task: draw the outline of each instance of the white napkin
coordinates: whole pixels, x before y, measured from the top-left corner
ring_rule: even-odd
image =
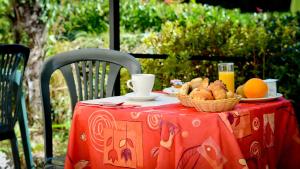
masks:
[[[164,94],[159,93],[159,95],[156,99],[148,101],[136,101],[130,100],[124,96],[118,96],[105,98],[99,99],[89,100],[81,101],[82,103],[93,104],[97,104],[103,102],[119,103],[124,102],[123,106],[124,105],[139,105],[143,107],[154,106],[158,106],[162,105],[179,103],[179,100],[175,97],[174,97]]]

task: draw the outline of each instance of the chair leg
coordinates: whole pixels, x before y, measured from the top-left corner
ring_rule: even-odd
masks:
[[[31,169],[35,167],[34,166],[32,155],[30,142],[30,138],[27,116],[26,106],[25,103],[25,99],[22,93],[21,100],[21,108],[20,106],[21,111],[19,113],[19,125],[22,139],[22,143],[24,152],[27,169]]]
[[[20,165],[20,161],[18,147],[17,139],[14,131],[12,134],[13,135],[11,139],[10,138],[11,143],[12,155],[13,153],[14,167],[15,169],[19,169],[21,168]]]

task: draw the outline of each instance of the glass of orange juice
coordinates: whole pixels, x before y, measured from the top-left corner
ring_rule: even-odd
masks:
[[[219,80],[220,80],[226,85],[227,89],[233,92],[233,93],[235,92],[234,79],[234,63],[219,63],[218,66],[218,70]]]

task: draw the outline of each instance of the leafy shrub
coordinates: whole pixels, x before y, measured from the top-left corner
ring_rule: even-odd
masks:
[[[166,18],[171,19],[175,19],[174,12],[170,7],[165,5],[161,3],[150,2],[148,3],[141,3],[141,1],[135,0],[131,1],[121,1],[120,4],[120,25],[125,28],[125,30],[132,32],[138,31],[143,32],[144,32],[148,29],[152,29],[155,31],[159,31],[161,27],[161,25],[164,21]]]
[[[11,28],[10,23],[7,19],[3,18],[0,18],[0,26],[1,24],[0,31],[0,42],[5,43],[13,43],[12,40],[13,40],[13,36],[12,32],[9,32],[9,31]]]
[[[102,37],[96,37],[86,33],[84,33],[80,35],[79,37],[77,33],[76,39],[72,41],[68,40],[57,40],[52,36],[50,36],[46,46],[47,46],[47,51],[46,55],[47,57],[58,54],[59,53],[77,49],[84,48],[108,48],[108,42],[105,42],[105,39]]]
[[[269,73],[269,77],[273,77],[277,79],[279,79],[278,86],[280,92],[284,93],[286,97],[292,99],[296,112],[297,112],[298,120],[300,120],[300,99],[299,95],[300,89],[300,57],[300,50],[299,52],[300,47],[300,43],[298,42],[299,43],[295,44],[294,48],[289,48],[285,49],[283,53],[279,55],[273,57],[269,59],[270,66],[268,71]]]
[[[144,70],[155,74],[161,79],[157,86],[161,88],[169,85],[169,80],[175,78],[180,78],[186,81],[197,76],[209,76],[213,80],[217,78],[217,62],[213,62],[203,61],[207,58],[214,56],[219,56],[220,60],[223,58],[234,57],[242,58],[243,62],[235,62],[236,66],[237,84],[241,84],[251,77],[272,78],[279,78],[279,92],[284,93],[286,97],[292,99],[296,102],[298,99],[293,92],[300,87],[295,80],[299,75],[299,70],[297,66],[293,67],[288,65],[299,64],[299,46],[297,42],[300,32],[297,18],[288,13],[281,13],[243,14],[236,10],[227,10],[217,7],[203,6],[199,4],[183,4],[182,8],[190,9],[197,8],[197,13],[198,17],[186,15],[188,17],[171,22],[164,23],[160,33],[152,33],[145,41],[155,52],[159,53],[170,54],[166,60],[143,60]],[[190,56],[199,56],[199,61],[189,61]],[[283,72],[289,72],[288,78],[284,76]]]
[[[94,34],[99,34],[108,31],[108,16],[109,10],[108,1],[104,0],[97,0],[91,1],[87,0],[79,1],[72,1],[68,0],[66,1],[61,1],[57,2],[47,3],[45,8],[47,11],[42,19],[47,20],[50,30],[49,29],[50,34],[54,34],[59,39],[63,39],[74,40],[78,33],[86,32]]]

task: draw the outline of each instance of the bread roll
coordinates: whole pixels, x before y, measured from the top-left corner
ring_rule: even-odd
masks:
[[[226,98],[233,98],[234,97],[234,93],[230,91],[229,91],[227,92],[226,93]]]
[[[184,95],[188,95],[190,91],[191,87],[191,86],[190,82],[186,82],[188,83],[184,83],[180,89],[179,92],[179,94]]]
[[[212,83],[210,83],[209,87],[208,85],[208,89],[210,89],[212,91],[219,88],[220,87],[226,90],[227,92],[227,89],[225,85],[222,81],[218,80],[217,80]]]
[[[190,81],[191,82],[191,86],[193,90],[194,89],[198,87],[202,84],[202,78],[195,78]]]
[[[212,91],[213,95],[216,100],[222,99],[226,99],[226,90],[224,88],[220,87],[216,88]]]
[[[220,80],[216,80],[216,81],[212,83],[208,86],[208,90],[209,89],[211,90],[213,95],[216,100],[222,99],[226,99],[227,95],[226,94],[227,91],[225,86]]]
[[[209,84],[209,79],[208,78],[204,78],[201,83],[200,87],[205,88],[207,88]]]
[[[213,100],[214,98],[211,91],[209,89],[203,88],[198,88],[194,89],[190,94],[190,96],[192,99],[203,100]]]

